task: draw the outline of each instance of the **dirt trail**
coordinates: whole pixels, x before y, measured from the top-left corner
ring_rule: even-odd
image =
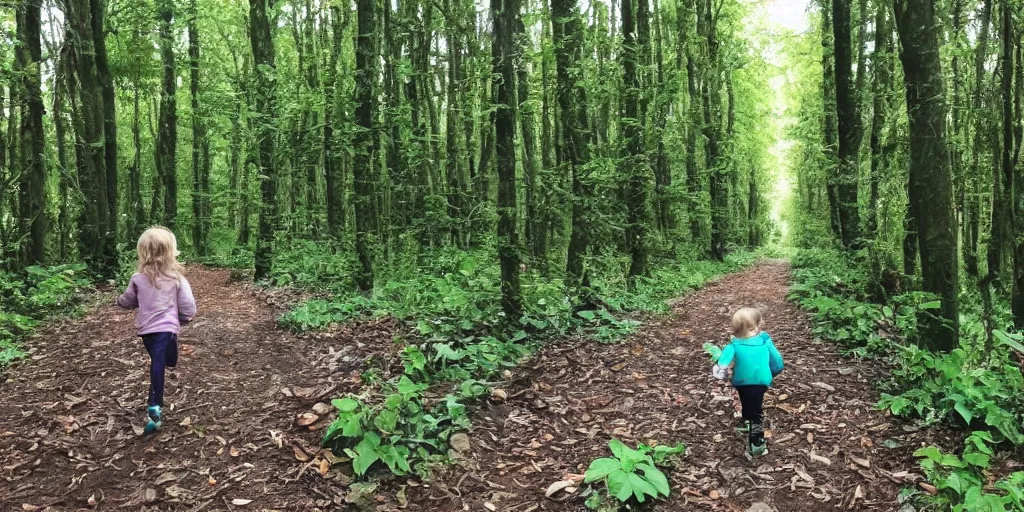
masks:
[[[647,326],[628,343],[607,345],[570,339],[546,349],[508,392],[515,398],[480,414],[473,433],[474,451],[462,468],[452,468],[430,493],[442,510],[459,510],[463,504],[479,511],[488,500],[500,510],[531,511],[586,511],[579,496],[560,493],[546,499],[546,488],[569,473],[582,474],[591,460],[608,455],[607,442],[612,436],[631,442],[686,443],[688,450],[681,467],[671,472],[672,498],[653,507],[657,511],[708,510],[895,510],[901,480],[891,473],[914,468],[904,449],[884,448],[893,441],[908,447],[919,434],[895,427],[873,405],[878,399],[872,383],[884,376],[877,365],[843,359],[831,346],[815,342],[803,314],[786,300],[789,269],[784,263],[768,262],[722,279],[676,302],[671,317]],[[785,359],[786,368],[766,397],[765,409],[769,422],[770,454],[752,462],[744,458],[742,437],[734,432],[739,401],[731,387],[710,377],[710,361],[701,348],[704,342],[726,343],[731,312],[746,305],[762,309],[768,329]]]
[[[654,510],[742,510],[762,502],[779,511],[847,509],[892,510],[899,487],[887,472],[909,469],[905,450],[882,448],[883,440],[894,439],[907,446],[913,433],[898,431],[873,407],[878,367],[842,359],[828,346],[814,343],[802,314],[785,300],[788,268],[782,263],[765,263],[715,283],[674,303],[672,316],[649,325],[627,343],[607,345],[575,338],[548,346],[508,384],[509,401],[485,403],[475,417],[471,452],[458,464],[442,468],[433,482],[402,481],[389,484],[373,510],[482,511],[488,502],[503,511],[585,511],[578,494],[544,497],[545,488],[568,473],[581,473],[590,460],[606,455],[611,435],[629,441],[685,442],[689,448],[682,466],[671,473],[673,496]],[[23,510],[23,504],[57,510],[341,510],[346,487],[333,471],[325,478],[317,472],[316,444],[327,417],[306,428],[296,425],[296,416],[359,386],[359,375],[369,355],[394,355],[393,322],[375,322],[302,338],[276,329],[272,318],[280,312],[243,285],[229,283],[228,271],[190,268],[188,274],[199,303],[200,317],[182,333],[183,358],[169,376],[165,427],[157,436],[139,437],[147,383],[148,359],[132,329],[132,314],[107,305],[81,319],[55,324],[27,343],[32,358],[11,368],[0,384],[0,510]],[[759,306],[788,366],[765,401],[771,424],[771,454],[752,463],[743,458],[740,438],[733,432],[735,399],[729,387],[712,379],[702,343],[726,341],[729,314],[740,306]],[[244,507],[231,504],[235,499],[254,500]]]

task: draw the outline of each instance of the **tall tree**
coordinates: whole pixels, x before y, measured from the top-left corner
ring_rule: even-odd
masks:
[[[570,286],[588,285],[584,261],[590,242],[588,213],[589,209],[586,172],[584,168],[590,159],[589,152],[590,135],[587,111],[586,90],[578,76],[577,66],[583,61],[583,31],[579,14],[574,0],[550,0],[551,20],[557,72],[557,91],[562,137],[559,162],[566,168],[571,179],[572,200],[570,241],[567,254],[566,273]]]
[[[354,142],[356,154],[353,168],[356,241],[356,250],[360,263],[360,270],[355,280],[360,289],[369,290],[373,285],[373,236],[377,229],[376,192],[373,174],[375,97],[375,84],[378,71],[376,44],[376,2],[372,0],[357,0],[357,26],[355,92],[357,130]]]
[[[159,44],[163,67],[163,77],[160,98],[160,105],[156,163],[158,174],[162,177],[164,197],[163,212],[163,224],[173,230],[176,224],[177,208],[177,172],[176,159],[178,119],[176,101],[177,80],[174,51],[175,39],[172,24],[174,20],[174,0],[158,0]]]
[[[823,103],[824,113],[824,140],[823,157],[825,161],[826,177],[826,187],[829,206],[830,224],[834,235],[841,240],[843,239],[838,190],[835,175],[837,168],[835,163],[838,153],[838,140],[836,121],[836,86],[834,58],[835,55],[833,41],[834,36],[832,26],[833,24],[829,0],[822,0],[822,25],[821,29],[822,43],[822,59],[823,79],[822,88],[824,99]]]
[[[911,212],[917,218],[919,233],[919,247],[924,290],[941,296],[941,322],[930,322],[922,339],[930,348],[940,351],[950,351],[958,344],[959,336],[957,236],[952,195],[952,182],[946,142],[946,108],[944,98],[944,79],[938,38],[939,28],[933,3],[910,0],[894,0],[896,24],[902,46],[900,57],[904,71],[908,114],[910,122],[911,159],[909,185]]]
[[[209,154],[209,141],[207,137],[204,114],[201,108],[199,96],[200,80],[200,46],[197,25],[198,11],[195,0],[190,0],[187,27],[189,41],[190,85],[192,117],[192,167],[193,179],[192,202],[193,217],[192,236],[193,245],[199,256],[206,256],[208,251],[208,240],[210,213],[208,208],[210,171]]]
[[[341,173],[341,152],[334,135],[334,119],[336,108],[337,69],[342,47],[344,34],[348,19],[347,13],[343,16],[339,1],[331,1],[329,9],[331,34],[331,43],[328,63],[325,70],[324,86],[324,123],[322,129],[323,160],[326,192],[325,197],[328,230],[333,237],[340,238],[344,230],[344,191]]]
[[[492,87],[495,92],[496,104],[491,118],[495,129],[498,183],[498,193],[497,202],[499,219],[497,228],[498,250],[501,272],[502,305],[508,319],[513,320],[518,319],[522,311],[520,293],[520,251],[517,227],[516,184],[515,111],[513,107],[515,94],[515,37],[520,26],[518,0],[491,0],[491,10],[493,18],[494,42],[492,46]]]
[[[41,48],[41,0],[24,0],[16,15],[18,37],[20,44],[17,50],[17,58],[20,63],[21,74],[20,95],[22,100],[20,133],[22,166],[20,190],[21,200],[21,217],[26,228],[22,233],[28,236],[28,245],[22,261],[29,264],[42,264],[45,258],[47,223],[45,185],[47,176],[44,150],[43,107],[41,84],[42,55]]]
[[[887,121],[887,114],[890,107],[887,98],[891,76],[891,63],[893,47],[892,31],[888,21],[888,8],[884,3],[877,6],[875,21],[874,51],[872,55],[873,87],[873,113],[870,138],[871,170],[869,178],[870,190],[868,209],[868,235],[873,238],[877,235],[880,194],[879,190],[882,168],[887,158],[883,153],[883,130]]]
[[[277,131],[276,80],[277,82],[272,24],[267,12],[275,12],[275,0],[249,0],[250,42],[254,67],[255,141],[260,180],[261,202],[259,212],[259,227],[255,255],[255,266],[254,279],[259,280],[269,277],[272,268],[273,244],[278,225],[278,200],[277,195],[278,177],[275,152]]]
[[[835,176],[835,190],[842,233],[841,239],[844,246],[849,249],[856,247],[860,235],[858,205],[858,170],[857,165],[860,142],[860,117],[857,98],[854,93],[853,82],[851,39],[851,20],[849,0],[832,0],[835,64],[836,109],[838,120],[838,167]]]
[[[717,17],[720,12],[711,0],[698,0],[698,25],[703,32],[707,47],[705,79],[705,90],[703,95],[704,129],[707,150],[706,161],[710,173],[709,188],[711,199],[711,235],[710,254],[713,259],[723,262],[725,255],[725,247],[729,226],[729,193],[724,159],[721,150],[722,135],[721,80]]]
[[[685,42],[686,54],[686,68],[689,109],[689,124],[686,129],[686,140],[685,145],[686,161],[687,189],[689,198],[688,209],[688,216],[691,240],[695,244],[701,237],[701,223],[698,214],[701,179],[698,168],[697,153],[697,137],[699,133],[699,127],[703,123],[697,60],[693,45],[690,40],[691,27],[694,23],[695,10],[692,2],[679,2],[680,8],[678,25],[680,39]]]
[[[651,171],[644,147],[644,131],[645,121],[642,110],[642,86],[638,66],[643,60],[642,56],[644,47],[638,40],[634,20],[634,5],[639,13],[644,11],[643,5],[649,0],[621,0],[621,15],[623,36],[621,58],[624,80],[622,98],[622,117],[620,123],[622,134],[624,154],[620,161],[621,173],[625,180],[625,196],[627,212],[626,239],[631,259],[629,275],[633,277],[647,275],[647,231],[649,222],[648,199],[648,176]]]

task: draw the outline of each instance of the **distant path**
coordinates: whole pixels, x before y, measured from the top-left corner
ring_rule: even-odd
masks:
[[[546,499],[545,490],[568,473],[582,474],[591,460],[608,455],[607,440],[612,436],[631,441],[685,442],[688,448],[682,468],[671,473],[672,498],[653,507],[658,511],[710,510],[739,511],[895,510],[900,478],[890,473],[917,469],[906,455],[912,448],[885,449],[883,442],[891,438],[908,447],[916,434],[895,427],[874,407],[878,395],[872,384],[883,377],[876,364],[855,362],[838,356],[831,345],[815,343],[803,314],[787,300],[789,268],[782,262],[766,262],[713,283],[673,304],[673,316],[650,325],[628,342],[608,346],[582,340],[566,340],[546,349],[508,392],[514,399],[481,413],[472,436],[474,451],[464,463],[468,470],[454,469],[428,493],[445,510],[460,510],[463,503],[478,511],[488,501],[500,511],[584,511],[581,498],[560,493]],[[710,362],[701,345],[706,342],[726,343],[731,313],[742,306],[754,306],[764,311],[766,326],[786,360],[786,368],[766,397],[765,410],[770,422],[770,454],[751,463],[744,457],[742,438],[733,430],[739,405],[732,388],[711,378]]]
[[[470,434],[473,451],[457,465],[441,468],[435,481],[397,480],[383,485],[364,510],[483,511],[489,502],[497,511],[585,511],[579,494],[544,497],[545,488],[568,473],[582,473],[589,461],[607,454],[606,442],[611,435],[630,441],[686,442],[688,449],[682,468],[671,473],[673,498],[655,507],[657,511],[708,510],[743,511],[760,502],[780,511],[837,510],[892,510],[900,485],[886,473],[913,469],[904,449],[884,449],[882,441],[893,438],[910,447],[916,434],[897,430],[874,408],[877,367],[840,358],[830,346],[815,344],[802,314],[785,299],[789,268],[773,261],[730,276],[676,302],[673,316],[646,326],[629,341],[609,346],[575,338],[554,343],[517,372],[506,403],[483,403]],[[358,387],[367,356],[382,355],[385,366],[394,361],[394,322],[378,321],[298,338],[275,327],[274,318],[280,311],[245,284],[229,284],[229,271],[188,268],[201,316],[181,334],[183,357],[168,379],[167,417],[161,434],[140,438],[147,381],[147,357],[132,328],[132,314],[107,305],[81,319],[54,324],[27,343],[31,358],[12,367],[0,380],[0,510],[165,510],[198,512],[220,510],[344,510],[348,479],[335,469],[320,475],[318,439],[329,418],[322,417],[309,427],[299,427],[295,417]],[[740,306],[759,306],[788,366],[768,396],[765,407],[771,422],[771,454],[751,464],[743,456],[742,441],[734,432],[732,389],[710,378],[710,363],[700,347],[705,341],[725,342],[730,313]],[[246,505],[232,505],[233,500],[254,500]]]

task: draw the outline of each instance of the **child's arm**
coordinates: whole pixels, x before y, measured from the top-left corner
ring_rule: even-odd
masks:
[[[770,337],[767,333],[762,333],[765,338],[767,339],[769,351],[769,366],[773,377],[778,375],[784,370],[784,363],[781,354],[775,346]]]
[[[717,365],[723,368],[727,368],[732,363],[735,356],[735,349],[732,343],[731,343],[724,348],[720,357],[718,360]]]
[[[135,276],[133,276],[130,281],[124,293],[117,298],[116,303],[118,306],[124,309],[135,309],[139,307],[138,300],[138,292],[137,285],[135,281]]]
[[[178,310],[179,321],[183,324],[187,324],[195,317],[197,310],[196,304],[189,282],[182,275],[179,279],[179,284],[177,296]]]

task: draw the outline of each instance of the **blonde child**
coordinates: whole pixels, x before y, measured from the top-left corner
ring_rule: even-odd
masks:
[[[140,237],[137,245],[138,259],[138,271],[133,275],[125,292],[117,300],[117,306],[127,309],[139,309],[134,323],[151,359],[150,374],[150,386],[148,396],[146,433],[151,433],[161,428],[165,373],[165,367],[176,367],[178,356],[177,336],[181,325],[190,322],[196,314],[196,305],[190,285],[183,275],[183,269],[177,260],[178,253],[174,234],[166,228],[157,226],[146,230]]]
[[[748,433],[748,451],[752,456],[757,457],[768,453],[763,430],[763,398],[774,377],[781,373],[784,367],[782,357],[767,333],[761,330],[762,324],[762,316],[759,310],[752,308],[742,308],[734,314],[732,320],[733,338],[730,344],[726,346],[713,370],[714,377],[724,379],[726,375],[726,369],[733,363],[734,367],[731,383],[737,391],[741,399],[743,424],[740,430]]]

